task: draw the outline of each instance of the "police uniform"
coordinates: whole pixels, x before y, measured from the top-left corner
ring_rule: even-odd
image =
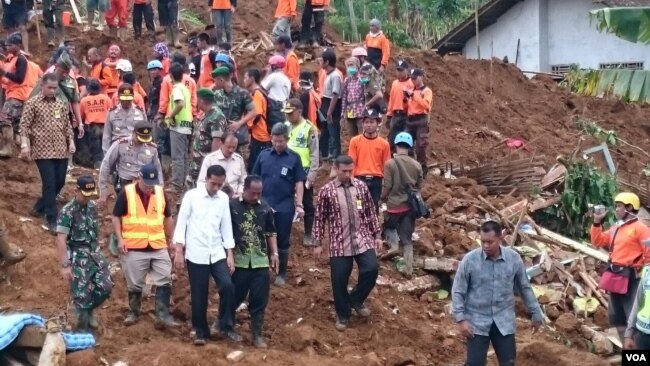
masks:
[[[81,203],[74,198],[62,208],[58,219],[56,233],[66,235],[66,245],[68,252],[68,260],[62,264],[63,268],[71,268],[72,279],[70,288],[74,305],[77,311],[77,327],[83,329],[89,326],[96,326],[92,313],[99,306],[110,296],[113,286],[108,263],[99,250],[98,239],[100,226],[99,222],[97,204],[93,201],[89,201],[85,204]],[[87,197],[97,195],[97,189],[93,178],[89,176],[82,176],[77,179],[77,187],[81,194]]]
[[[100,168],[99,179],[100,197],[107,197],[108,184],[111,173],[116,172],[118,178],[115,184],[116,193],[125,185],[137,179],[141,167],[148,164],[152,164],[156,166],[160,177],[162,177],[162,169],[157,151],[157,146],[151,142],[143,142],[139,139],[142,137],[151,141],[152,126],[145,122],[140,122],[136,127],[136,137],[139,141],[135,141],[133,137],[128,137],[122,138],[112,144],[105,157]]]
[[[112,143],[121,138],[131,136],[134,130],[134,126],[140,122],[147,122],[146,112],[135,105],[132,105],[128,110],[123,108],[120,104],[109,111],[103,134],[102,143],[102,151],[106,154]]]

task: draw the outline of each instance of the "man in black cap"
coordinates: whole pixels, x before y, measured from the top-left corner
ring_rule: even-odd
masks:
[[[413,89],[408,89],[404,91],[404,103],[408,104],[408,108],[406,126],[406,131],[410,133],[415,141],[415,152],[417,161],[421,164],[424,177],[426,177],[428,170],[428,166],[426,152],[428,146],[429,128],[429,116],[431,111],[433,99],[433,91],[424,85],[424,73],[422,69],[416,69],[411,70],[411,77],[414,87]]]
[[[135,125],[141,122],[147,122],[146,112],[140,108],[134,105],[134,90],[132,84],[122,84],[118,89],[118,97],[120,104],[116,106],[109,111],[108,117],[104,128],[102,140],[102,149],[105,154],[114,142],[122,137],[130,136],[133,130]]]
[[[112,220],[118,243],[117,247],[122,256],[122,266],[127,285],[129,305],[129,310],[123,324],[129,326],[139,322],[142,292],[145,285],[145,279],[148,273],[156,286],[155,303],[156,328],[161,329],[179,326],[169,313],[171,290],[171,276],[172,264],[170,255],[174,255],[172,240],[174,225],[169,202],[160,183],[160,167],[149,163],[140,168],[137,182],[126,185],[116,198]]]
[[[98,328],[98,323],[93,313],[111,294],[113,283],[109,269],[108,263],[99,249],[98,241],[100,228],[100,224],[97,206],[91,199],[98,194],[94,179],[90,176],[82,176],[77,179],[77,185],[74,198],[61,209],[56,227],[58,252],[61,262],[61,274],[65,281],[69,281],[73,300],[77,314],[77,329],[84,330],[91,328]]]
[[[407,103],[404,103],[404,90],[412,90],[414,86],[409,74],[409,64],[404,60],[398,60],[396,64],[396,75],[397,79],[393,81],[391,86],[386,114],[388,118],[388,124],[389,130],[388,141],[391,147],[391,150],[394,151],[394,141],[397,134],[404,131],[406,127],[407,107]]]
[[[13,153],[14,135],[18,135],[18,126],[23,109],[23,105],[28,98],[31,91],[37,81],[35,75],[31,75],[30,79],[27,78],[29,64],[27,58],[21,53],[22,38],[20,33],[13,33],[6,39],[7,57],[4,65],[0,70],[0,77],[6,78],[7,82],[3,85],[5,101],[0,112],[0,157],[11,157]]]

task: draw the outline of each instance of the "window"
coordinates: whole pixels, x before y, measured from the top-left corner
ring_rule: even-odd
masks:
[[[560,64],[558,65],[551,65],[551,73],[558,75],[563,75],[567,74],[570,70],[572,65],[568,64]]]
[[[616,69],[637,70],[643,70],[644,66],[644,62],[627,62],[625,63],[601,63],[599,67],[601,69]]]

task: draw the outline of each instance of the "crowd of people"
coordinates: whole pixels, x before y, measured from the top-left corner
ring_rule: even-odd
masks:
[[[69,282],[77,314],[77,329],[98,328],[95,310],[110,297],[114,283],[106,259],[99,250],[100,211],[107,209],[109,195],[115,194],[109,252],[120,257],[130,305],[123,324],[129,326],[140,321],[142,296],[147,275],[155,283],[155,327],[162,329],[179,326],[169,312],[173,271],[187,271],[191,293],[191,320],[197,345],[204,345],[213,334],[238,343],[242,338],[235,329],[235,309],[248,298],[253,345],[266,348],[263,329],[271,282],[286,287],[292,241],[310,247],[319,259],[327,242],[337,330],[345,331],[353,314],[366,318],[372,314],[365,302],[377,282],[380,259],[403,255],[405,277],[414,274],[413,237],[416,219],[426,215],[419,192],[428,173],[427,147],[433,91],[425,85],[425,72],[404,60],[395,61],[396,78],[386,89],[385,78],[390,58],[390,43],[374,18],[364,44],[343,60],[331,47],[319,50],[317,81],[311,72],[302,69],[290,35],[289,23],[296,14],[296,0],[279,0],[273,32],[276,49],[265,70],[251,68],[240,73],[230,49],[232,40],[231,19],[237,5],[235,0],[213,0],[211,7],[217,31],[215,38],[206,32],[188,36],[186,54],[168,49],[179,43],[173,26],[167,43],[154,43],[148,64],[149,88],[145,91],[116,43],[105,51],[92,47],[80,61],[74,43],[66,41],[53,54],[45,72],[24,51],[26,33],[14,32],[2,44],[1,84],[5,94],[0,115],[0,158],[14,157],[14,144],[20,144],[20,157],[36,163],[43,189],[30,214],[43,219],[45,229],[56,236],[62,275]],[[467,341],[468,365],[484,365],[490,340],[502,365],[515,360],[514,288],[522,296],[537,329],[544,321],[518,254],[504,245],[501,226],[490,220],[480,227],[482,247],[466,255],[458,268],[452,291],[454,317]],[[610,276],[628,278],[626,288],[607,288],[610,293],[610,318],[628,347],[647,347],[650,331],[644,274],[640,271],[647,258],[650,230],[638,222],[639,198],[626,192],[616,198],[616,215],[621,222],[607,232],[602,231],[603,214],[594,216],[593,244],[611,249]],[[84,150],[99,179],[87,174],[78,178],[74,198],[59,211],[56,207],[73,157],[80,154]],[[327,0],[306,0],[300,44],[317,46]],[[209,278],[214,278],[220,293],[217,319],[210,327],[207,317]],[[124,28],[123,0],[113,0],[105,22]],[[144,18],[150,31],[151,4],[135,3],[134,19]],[[11,253],[1,231],[0,255],[12,264],[25,258]],[[318,171],[329,168],[329,181],[316,191]],[[359,279],[351,292],[348,287],[354,261],[358,265]],[[305,235],[291,240],[292,226],[302,220]],[[176,0],[158,3],[173,13]],[[89,9],[109,9],[100,0]],[[348,151],[342,151],[341,139],[349,138]]]

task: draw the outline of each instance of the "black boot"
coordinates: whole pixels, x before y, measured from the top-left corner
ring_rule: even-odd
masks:
[[[173,318],[169,313],[169,309],[171,293],[171,286],[162,286],[156,288],[155,302],[156,324],[156,328],[160,329],[177,327],[178,325]]]
[[[77,309],[77,315],[76,330],[83,331],[88,331],[90,327],[89,322],[90,324],[90,311],[85,309]]]
[[[262,333],[264,318],[264,313],[251,316],[252,344],[257,348],[267,348],[267,344],[264,340]]]
[[[289,250],[278,250],[279,260],[279,270],[277,275],[275,279],[275,285],[280,286],[284,286],[286,282],[287,269],[288,265],[289,254]]]
[[[141,301],[141,292],[129,292],[128,294],[129,306],[129,310],[125,319],[122,323],[126,326],[130,326],[138,322],[140,313]]]

